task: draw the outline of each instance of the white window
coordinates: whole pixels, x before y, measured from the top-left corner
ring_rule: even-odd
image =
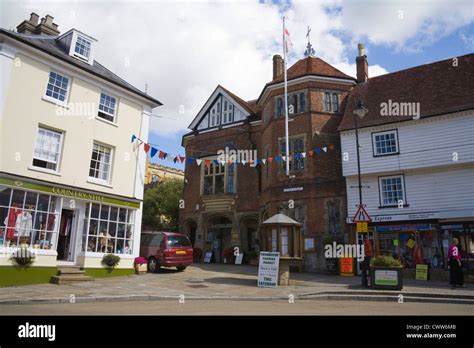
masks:
[[[220,103],[218,103],[211,109],[210,116],[210,127],[218,126],[220,123]]]
[[[324,111],[329,112],[335,113],[339,112],[339,95],[336,93],[329,92],[325,92],[324,95]]]
[[[89,59],[91,48],[91,42],[81,36],[78,36],[76,42],[74,51],[76,55],[80,55],[79,56],[84,58],[87,60]]]
[[[49,75],[49,79],[47,87],[46,96],[60,101],[61,102],[65,103],[67,99],[68,92],[69,86],[69,79],[66,77],[52,71],[51,71]]]
[[[116,98],[113,97],[104,93],[101,93],[99,106],[98,117],[102,118],[111,122],[114,122],[115,118],[116,108]]]
[[[379,185],[381,204],[382,206],[386,206],[405,205],[406,203],[404,191],[404,182],[403,175],[396,175],[398,176],[382,177],[379,178]]]
[[[62,140],[62,133],[60,132],[50,130],[45,128],[39,127],[38,130],[34,149],[32,166],[57,171],[60,157],[61,144]]]
[[[398,149],[397,130],[391,130],[391,131],[372,133],[373,144],[373,148],[374,156],[380,156],[398,153]]]
[[[109,147],[94,142],[90,166],[89,176],[104,182],[108,183],[110,179],[111,166],[112,156],[112,149]]]
[[[232,122],[233,120],[233,104],[226,100],[224,100],[223,105],[223,120],[222,122],[223,124]]]

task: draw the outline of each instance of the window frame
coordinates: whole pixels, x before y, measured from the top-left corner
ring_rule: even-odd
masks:
[[[69,97],[70,92],[72,80],[70,76],[66,74],[62,73],[60,73],[56,70],[52,69],[50,69],[47,79],[46,88],[43,98],[44,99],[63,106],[67,106]],[[52,96],[47,95],[48,89],[48,87],[50,83],[49,81],[52,73],[53,73],[67,79],[68,80],[67,84],[65,97],[63,101]]]
[[[405,175],[403,174],[394,174],[392,175],[378,176],[378,180],[379,202],[379,208],[390,208],[397,207],[399,206],[398,201],[400,199],[397,199],[397,203],[394,203],[384,204],[384,199],[382,189],[382,180],[387,179],[400,178],[401,186],[402,184],[401,191],[403,195],[402,201],[403,199],[403,207],[408,207],[407,197],[406,192]]]
[[[373,157],[382,157],[387,156],[396,155],[400,154],[399,141],[398,133],[398,129],[394,128],[396,129],[392,129],[374,132],[371,133],[373,155]],[[396,151],[394,152],[386,153],[382,153],[378,154],[376,145],[377,143],[375,138],[379,135],[387,134],[388,133],[395,133]]]
[[[62,157],[62,154],[63,140],[65,132],[60,130],[58,130],[43,126],[43,125],[39,124],[37,128],[35,142],[34,140],[33,153],[31,163],[31,167],[35,168],[33,169],[38,169],[42,171],[50,171],[54,173],[59,173],[60,162]],[[34,165],[34,159],[45,162],[52,163],[39,158],[35,157],[36,144],[38,139],[38,134],[40,129],[51,132],[56,133],[60,135],[58,150],[58,156],[55,169],[53,169],[45,168]]]
[[[294,135],[289,137],[290,147],[290,155],[295,156],[294,155],[294,149],[292,153],[291,149],[291,144],[296,140],[301,139],[303,142],[303,147],[302,151],[297,153],[302,153],[306,152],[306,134],[297,134],[299,135]],[[293,173],[298,172],[302,172],[306,171],[307,167],[307,164],[306,157],[302,157],[304,168],[302,169],[298,169],[296,170],[291,168],[291,165],[294,160],[294,156],[290,161],[290,172]],[[278,138],[278,155],[283,158],[282,146],[285,142],[285,137],[282,137]],[[286,169],[286,163],[282,158],[280,162],[279,169],[280,173],[285,171]]]
[[[114,160],[114,155],[115,151],[113,146],[105,144],[101,142],[97,141],[93,141],[93,145],[91,155],[91,159],[90,157],[88,172],[89,170],[88,178],[88,182],[92,182],[93,183],[110,185],[112,178],[112,171]],[[94,150],[94,145],[105,147],[110,149],[110,161],[109,166],[110,168],[108,174],[107,180],[102,179],[91,176],[90,175],[90,170],[93,169],[90,162],[93,160],[92,157]],[[94,171],[96,171],[95,168]]]
[[[237,193],[237,167],[236,163],[232,163],[233,165],[233,180],[232,184],[233,188],[233,192],[228,192],[229,163],[223,164],[224,170],[224,192],[215,194],[215,179],[217,175],[213,170],[213,174],[205,174],[206,166],[204,162],[206,159],[211,161],[210,167],[215,166],[214,160],[218,158],[205,158],[201,164],[201,180],[200,178],[201,188],[200,192],[201,196],[208,197],[218,195],[226,195],[228,194],[233,195]],[[208,176],[212,176],[212,193],[204,193],[205,177],[210,177]],[[219,165],[223,165],[220,163],[219,161]]]
[[[74,56],[89,62],[92,52],[93,42],[85,37],[84,35],[78,34],[77,35],[74,41],[73,54]],[[76,51],[77,46],[80,39],[88,43],[89,44],[88,53],[89,53],[88,56],[86,56]]]
[[[101,90],[101,92],[99,96],[99,102],[96,117],[102,121],[105,121],[113,124],[117,124],[118,109],[119,99],[116,95],[106,92],[108,91]],[[114,114],[110,114],[110,113],[100,109],[102,95],[115,99],[114,112]],[[98,115],[101,112],[113,118],[113,120],[111,121]]]
[[[341,110],[340,105],[340,93],[335,91],[322,91],[323,95],[322,99],[323,103],[323,112],[334,113],[340,113]],[[334,97],[338,98],[337,99],[337,110],[334,110]],[[326,96],[329,96],[329,101],[327,100]]]

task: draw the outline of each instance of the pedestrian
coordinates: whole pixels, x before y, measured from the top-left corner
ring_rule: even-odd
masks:
[[[368,287],[367,271],[371,270],[370,269],[370,261],[373,255],[373,250],[372,243],[369,239],[367,233],[364,237],[364,259],[362,263],[362,286],[364,287]]]
[[[451,288],[461,287],[465,287],[464,282],[464,277],[462,268],[461,255],[459,241],[457,238],[453,238],[453,241],[448,250],[448,255],[450,275],[450,282]]]

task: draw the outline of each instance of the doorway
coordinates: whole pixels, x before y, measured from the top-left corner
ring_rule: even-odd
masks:
[[[75,210],[63,209],[62,208],[61,215],[58,242],[57,251],[58,255],[56,259],[66,261],[74,261],[74,240],[75,228],[73,228],[75,220]]]

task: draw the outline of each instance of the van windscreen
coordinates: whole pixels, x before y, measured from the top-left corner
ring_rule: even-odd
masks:
[[[184,246],[189,246],[191,245],[187,237],[185,236],[178,236],[174,235],[172,236],[167,236],[167,246],[172,246],[170,247],[177,246],[175,247]]]

